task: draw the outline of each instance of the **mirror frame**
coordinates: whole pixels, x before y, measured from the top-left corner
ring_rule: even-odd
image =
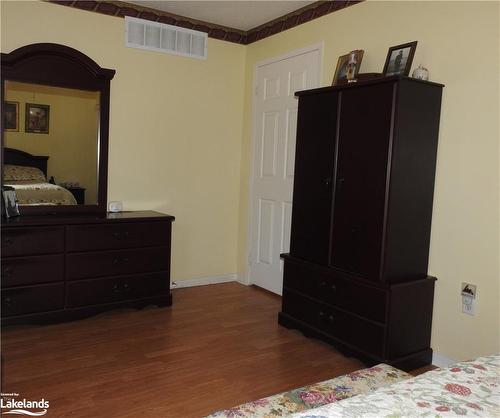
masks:
[[[107,212],[107,188],[108,156],[110,84],[115,74],[115,70],[103,68],[85,54],[68,46],[50,43],[38,43],[21,47],[9,53],[1,53],[1,97],[2,109],[5,97],[5,81],[13,81],[83,90],[100,91],[100,112],[98,144],[97,148],[98,156],[98,182],[98,204],[82,205],[75,205],[19,206],[21,215],[28,214],[88,213],[97,212]],[[1,122],[1,182],[3,187],[4,135],[4,114],[2,110]]]

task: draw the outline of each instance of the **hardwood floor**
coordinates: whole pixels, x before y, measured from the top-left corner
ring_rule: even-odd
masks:
[[[4,358],[3,393],[17,392],[23,398],[34,400],[44,398],[50,401],[48,417],[130,418],[134,417],[175,418],[201,417],[219,409],[226,408],[292,388],[331,378],[364,367],[357,359],[345,357],[326,344],[302,336],[299,332],[287,330],[277,324],[277,314],[280,309],[280,298],[254,287],[248,287],[235,283],[222,284],[173,290],[174,302],[172,308],[153,308],[140,311],[117,311],[75,322],[45,326],[10,327],[2,331],[2,351]]]

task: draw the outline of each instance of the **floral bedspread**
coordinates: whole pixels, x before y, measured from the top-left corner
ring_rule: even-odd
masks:
[[[372,391],[376,389],[402,380],[412,378],[409,374],[385,364],[381,364],[374,367],[360,370],[325,381],[268,397],[214,413],[206,418],[235,418],[239,417],[250,418],[271,418],[288,416],[293,413],[306,410],[337,401],[356,395]]]
[[[434,370],[411,379],[390,385],[368,394],[356,396],[340,402],[292,415],[295,418],[318,418],[343,417],[347,418],[400,417],[439,417],[478,416],[491,418],[500,417],[500,355],[479,358],[471,361],[461,362],[447,368]]]
[[[77,203],[72,193],[68,190],[60,186],[46,182],[42,182],[38,180],[23,180],[19,181],[8,181],[4,184],[15,188],[18,202],[19,205],[76,205]]]

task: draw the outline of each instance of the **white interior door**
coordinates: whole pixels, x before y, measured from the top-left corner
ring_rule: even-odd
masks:
[[[251,209],[250,232],[251,240],[249,260],[249,282],[278,294],[282,294],[283,263],[280,259],[280,253],[289,251],[292,199],[298,100],[293,96],[296,91],[318,87],[321,60],[320,47],[290,55],[285,58],[257,66],[255,83],[253,165],[251,184]]]

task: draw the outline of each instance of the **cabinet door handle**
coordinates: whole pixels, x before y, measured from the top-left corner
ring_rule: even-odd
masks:
[[[325,184],[326,188],[329,188],[330,187],[332,182],[332,178],[331,177],[327,177],[326,179],[325,177]]]
[[[12,306],[13,302],[11,298],[10,297],[6,297],[3,301],[6,306],[8,307]]]
[[[7,236],[6,238],[5,236],[4,243],[10,245],[14,243],[12,242],[14,242],[12,237]]]
[[[3,275],[7,277],[12,277],[14,271],[13,270],[11,267],[7,267],[3,269]]]

